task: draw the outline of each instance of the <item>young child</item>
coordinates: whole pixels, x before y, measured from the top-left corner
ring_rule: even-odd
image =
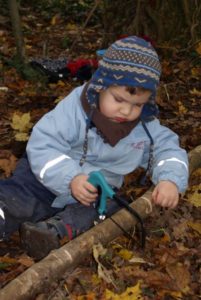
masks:
[[[105,177],[107,182],[114,188],[119,188],[123,185],[124,176],[140,166],[145,168],[151,175],[155,188],[152,195],[152,202],[163,207],[174,208],[178,204],[179,194],[186,189],[188,178],[188,164],[186,151],[179,147],[177,135],[167,128],[161,125],[156,117],[157,113],[157,107],[154,101],[161,71],[160,63],[156,52],[151,44],[140,38],[132,36],[117,41],[108,48],[91,80],[86,84],[77,88],[51,111],[44,116],[34,127],[27,145],[26,154],[20,161],[12,177],[8,179],[0,181],[0,234],[1,238],[9,237],[11,233],[20,228],[22,241],[29,254],[39,259],[48,254],[50,250],[60,246],[60,240],[65,237],[71,239],[92,226],[97,214],[94,204],[98,196],[98,190],[88,182],[88,176],[91,171],[100,170]],[[119,207],[111,200],[108,204],[108,215],[114,213]]]

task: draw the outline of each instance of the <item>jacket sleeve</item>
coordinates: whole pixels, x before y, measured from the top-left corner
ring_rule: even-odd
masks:
[[[188,157],[186,151],[179,146],[179,140],[177,134],[176,134],[168,128],[161,125],[158,120],[154,120],[148,124],[148,129],[154,141],[153,157],[152,174],[152,180],[155,185],[163,180],[168,180],[173,182],[178,186],[179,192],[183,192],[186,190],[188,183],[188,178],[189,174],[188,169]]]
[[[71,148],[71,144],[75,142],[78,138],[79,120],[76,120],[76,111],[75,106],[77,101],[73,101],[76,95],[71,93],[67,98],[63,100],[51,111],[42,117],[34,127],[26,148],[29,162],[32,170],[38,180],[47,188],[56,195],[64,194],[69,194],[69,184],[73,177],[81,172],[81,167],[79,166],[79,162],[71,158],[69,154]]]

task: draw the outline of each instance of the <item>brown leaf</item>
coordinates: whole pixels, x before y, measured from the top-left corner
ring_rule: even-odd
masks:
[[[183,237],[187,235],[188,227],[187,222],[186,220],[182,222],[173,227],[173,234],[176,239],[180,239],[178,238]]]
[[[1,168],[4,172],[6,177],[9,177],[15,168],[16,167],[17,159],[14,155],[11,154],[9,158],[7,159],[0,159],[0,170]]]
[[[30,257],[26,255],[21,256],[18,260],[18,262],[24,266],[29,267],[33,265],[34,264],[34,260]]]
[[[189,271],[186,266],[185,266],[178,262],[178,263],[173,264],[169,265],[166,266],[166,270],[169,275],[174,281],[178,288],[181,292],[186,293],[189,291],[190,278],[190,274]]]

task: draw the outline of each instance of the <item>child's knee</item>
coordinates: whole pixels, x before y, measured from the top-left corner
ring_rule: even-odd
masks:
[[[0,239],[1,241],[4,237],[5,235],[5,214],[3,208],[1,208],[1,202],[0,205]]]

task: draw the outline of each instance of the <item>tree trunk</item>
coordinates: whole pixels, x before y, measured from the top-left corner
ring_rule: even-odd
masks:
[[[25,57],[25,50],[22,32],[21,27],[19,12],[18,7],[17,0],[8,0],[8,6],[9,8],[12,25],[14,35],[16,44],[17,52],[16,51],[17,56],[17,60],[18,59],[20,63],[24,63]]]

